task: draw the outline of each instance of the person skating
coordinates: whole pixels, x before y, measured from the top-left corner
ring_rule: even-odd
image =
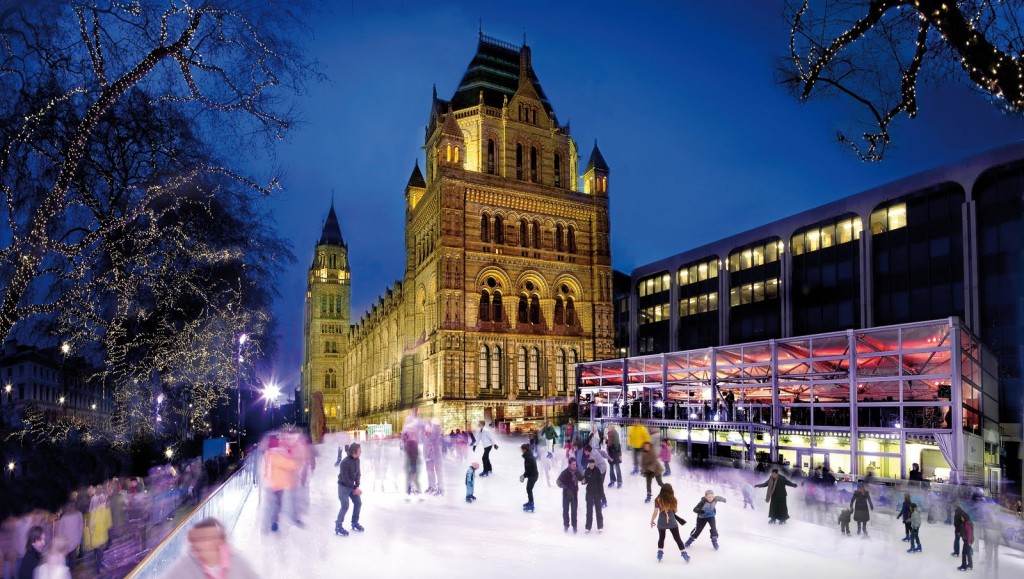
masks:
[[[476,437],[476,441],[473,446],[474,452],[479,444],[483,449],[483,455],[482,459],[483,465],[483,469],[479,476],[484,477],[490,476],[492,472],[492,467],[489,456],[492,449],[495,450],[498,448],[491,434],[487,429],[484,420],[479,420],[478,425],[479,429]]]
[[[651,443],[650,434],[645,426],[643,426],[637,418],[629,428],[627,434],[628,443],[633,450],[633,466],[632,475],[636,475],[640,473],[639,457],[645,443]]]
[[[607,450],[609,457],[609,465],[610,481],[608,484],[608,489],[616,484],[619,489],[622,485],[622,474],[621,470],[622,454],[622,449],[620,437],[617,427],[613,424],[608,426],[607,441]]]
[[[524,461],[524,472],[520,478],[520,482],[526,481],[526,489],[528,501],[523,506],[523,510],[529,512],[534,512],[534,503],[533,488],[539,477],[539,472],[537,467],[536,460],[528,444],[522,444],[521,448]]]
[[[716,519],[716,503],[727,503],[726,499],[715,495],[714,491],[709,489],[705,493],[693,510],[697,515],[697,523],[686,542],[684,546],[689,547],[700,535],[705,526],[710,527],[710,537],[714,549],[718,550],[719,546],[718,541],[719,534],[717,530]]]
[[[340,465],[340,471],[338,479],[338,494],[341,505],[336,520],[335,533],[342,536],[349,536],[348,532],[343,526],[348,509],[350,499],[353,505],[351,521],[351,528],[362,533],[364,529],[359,523],[361,508],[361,491],[359,487],[361,475],[360,461],[361,449],[359,443],[351,443],[347,448],[347,455]]]
[[[905,536],[902,540],[905,542],[910,542],[911,538],[911,524],[910,520],[912,512],[912,506],[911,497],[909,493],[904,493],[904,500],[899,511],[895,516],[901,519],[904,524]]]
[[[784,476],[780,475],[778,468],[773,468],[769,478],[762,483],[754,486],[760,488],[767,487],[766,500],[769,504],[769,524],[785,524],[789,517],[788,513],[787,496],[786,486],[796,488],[797,486]]]
[[[187,533],[188,545],[179,559],[175,561],[161,579],[221,578],[232,579],[255,579],[259,576],[249,562],[227,543],[225,530],[220,521],[214,518],[207,518],[198,522]]]
[[[847,536],[851,536],[850,523],[852,519],[852,511],[848,508],[843,508],[838,517],[838,521],[840,525],[840,529],[841,533]]]
[[[961,551],[960,546],[962,535],[962,525],[963,519],[961,515],[964,513],[959,504],[953,504],[954,509],[952,516],[952,523],[954,527],[954,549],[950,556],[958,557],[961,556]]]
[[[910,553],[919,552],[922,550],[919,536],[919,531],[921,524],[921,516],[916,504],[915,502],[910,505],[911,513],[909,520],[911,529],[910,548],[907,552]]]
[[[855,492],[850,502],[850,507],[853,511],[853,517],[857,524],[857,534],[861,536],[862,532],[865,539],[868,536],[867,525],[870,519],[870,511],[873,511],[873,504],[866,484],[861,484]]]
[[[586,502],[586,532],[590,532],[592,529],[594,511],[596,510],[596,519],[598,533],[603,530],[602,500],[603,498],[603,477],[596,465],[596,461],[592,458],[590,458],[582,482],[587,487],[585,496]]]
[[[467,470],[465,481],[466,485],[466,502],[471,503],[476,500],[474,492],[475,484],[475,475],[476,471],[479,467],[479,463],[473,462]]]
[[[961,565],[958,570],[964,571],[973,569],[973,553],[974,531],[973,524],[968,514],[961,510],[960,513],[962,546],[962,556]]]
[[[666,531],[670,531],[680,551],[681,556],[686,562],[690,562],[690,556],[686,551],[686,547],[679,533],[679,527],[687,523],[676,515],[677,503],[672,486],[664,483],[661,487],[658,497],[654,501],[655,506],[650,523],[652,528],[657,526],[659,536],[657,556],[658,561],[662,561]]]
[[[662,440],[660,444],[659,457],[663,464],[664,468],[664,476],[671,476],[671,462],[672,454],[671,447],[668,441]]]
[[[744,510],[749,504],[751,510],[755,510],[753,498],[753,486],[749,482],[745,482],[742,487],[742,491],[744,502],[743,506]]]
[[[646,480],[646,487],[647,493],[645,502],[650,502],[652,497],[652,479],[656,479],[659,487],[664,485],[661,475],[663,468],[650,442],[643,443],[640,461],[640,468]]]
[[[548,420],[541,432],[545,441],[545,449],[547,457],[549,458],[553,457],[553,453],[558,436],[557,430],[553,426],[552,420]]]
[[[562,512],[564,532],[567,533],[571,525],[574,534],[577,532],[578,493],[579,481],[579,474],[575,458],[570,458],[567,468],[560,473],[556,480],[556,485],[562,489]]]

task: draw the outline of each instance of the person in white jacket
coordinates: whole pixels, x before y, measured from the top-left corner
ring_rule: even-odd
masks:
[[[490,451],[498,448],[490,432],[486,428],[486,423],[481,419],[478,423],[479,430],[477,435],[476,444],[483,448],[483,469],[479,476],[482,477],[490,476],[493,469],[489,457]]]

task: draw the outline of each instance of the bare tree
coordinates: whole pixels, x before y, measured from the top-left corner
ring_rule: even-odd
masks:
[[[304,89],[304,82],[317,72],[300,51],[295,38],[302,38],[300,4],[236,0],[147,2],[87,0],[27,2],[0,2],[0,200],[0,326],[0,341],[6,338],[16,324],[37,315],[59,312],[82,294],[45,291],[58,280],[86,283],[95,247],[143,225],[160,230],[160,211],[200,179],[212,176],[229,179],[253,192],[267,194],[278,185],[273,176],[255,177],[244,172],[242,154],[233,163],[212,162],[280,139],[295,121],[285,98]],[[109,121],[112,114],[145,105],[155,110],[173,110],[204,149],[222,153],[202,158],[178,147],[182,139],[161,140],[182,127],[153,126],[151,142],[158,154],[150,159],[121,159],[120,169],[139,169],[137,175],[119,175],[124,183],[110,182],[110,175],[89,175],[89,157],[108,144],[113,134],[125,127]],[[174,160],[174,171],[159,171],[153,161]],[[100,199],[96,190],[106,179],[112,192]],[[102,204],[114,199],[114,212]]]
[[[1024,111],[1024,37],[1021,28],[1023,0],[801,0],[787,2],[785,16],[791,27],[789,56],[780,60],[777,69],[779,81],[789,86],[799,99],[834,96],[850,99],[863,113],[857,116],[861,134],[857,137],[839,130],[837,139],[865,160],[881,160],[892,141],[890,130],[892,122],[902,114],[914,119],[918,111],[917,88],[922,79],[963,82],[1010,112]]]

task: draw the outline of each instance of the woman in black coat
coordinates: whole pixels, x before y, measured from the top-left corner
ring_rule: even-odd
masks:
[[[857,533],[867,535],[867,523],[870,519],[870,514],[869,509],[873,511],[873,504],[866,485],[861,484],[851,498],[850,508],[853,512],[853,518],[857,523]]]
[[[763,483],[753,486],[760,487],[767,487],[766,502],[770,502],[769,511],[769,524],[784,524],[789,517],[788,512],[787,495],[786,486],[796,488],[797,485],[788,480],[785,476],[780,475],[778,469],[776,468],[771,471],[770,478]]]

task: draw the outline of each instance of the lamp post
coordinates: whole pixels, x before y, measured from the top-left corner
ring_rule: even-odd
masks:
[[[242,350],[248,339],[247,333],[242,333],[238,339],[238,352],[236,372],[237,415],[236,434],[239,452],[239,456],[241,456],[242,446],[242,424],[240,380],[241,372],[241,366],[243,359]]]

